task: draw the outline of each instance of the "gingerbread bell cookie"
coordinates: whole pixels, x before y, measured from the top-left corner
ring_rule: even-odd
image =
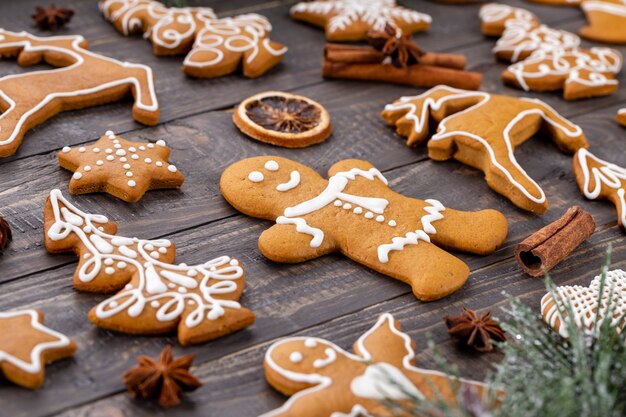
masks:
[[[0,90],[2,94],[0,101],[0,157],[12,155],[17,151],[27,131],[62,111],[83,108],[115,101],[132,94],[135,100],[133,111],[134,120],[151,126],[158,122],[159,108],[155,91],[152,70],[148,66],[119,61],[86,50],[88,43],[82,36],[74,35],[69,36],[37,37],[24,32],[16,33],[0,29],[0,56],[17,56],[18,62],[21,66],[35,65],[43,61],[58,68],[10,75],[0,78]]]
[[[591,200],[604,199],[611,201],[616,207],[618,219],[618,224],[622,229],[626,229],[626,169],[598,158],[586,149],[580,149],[573,158],[573,168],[577,183],[580,190],[586,198]]]
[[[312,337],[287,337],[271,345],[265,356],[264,364],[266,379],[276,390],[291,397],[282,407],[266,413],[261,417],[332,416],[398,416],[388,405],[393,404],[401,405],[405,402],[421,400],[426,404],[443,403],[451,410],[458,409],[457,394],[453,387],[472,390],[478,398],[487,393],[487,387],[482,383],[464,379],[459,379],[437,371],[421,369],[416,366],[415,344],[406,333],[402,332],[399,324],[391,314],[385,313],[380,316],[374,326],[361,336],[354,344],[354,353],[347,352],[335,344],[324,339]],[[434,409],[423,415],[441,415]]]
[[[605,320],[609,320],[621,330],[625,326],[624,318],[626,314],[626,273],[620,269],[606,272],[606,277],[603,283],[601,276],[596,276],[587,287],[577,285],[556,287],[554,293],[548,293],[541,299],[541,312],[545,321],[563,337],[569,337],[570,330],[567,321],[570,306],[573,317],[569,318],[577,328],[592,331],[600,327]],[[608,312],[613,312],[613,316],[607,316]]]
[[[626,126],[626,108],[622,109],[620,109],[617,114],[616,117],[617,122],[624,126]]]
[[[399,33],[409,34],[430,28],[431,19],[429,15],[405,8],[397,5],[395,0],[316,0],[308,2],[300,2],[292,7],[290,13],[292,18],[325,28],[327,41],[355,41],[367,39],[367,30],[383,31],[388,24],[397,29]]]
[[[69,189],[72,194],[82,194],[96,192],[105,192],[131,203],[138,202],[147,190],[181,187],[184,177],[174,165],[168,162],[170,151],[164,140],[159,140],[155,143],[132,142],[115,135],[112,131],[108,131],[92,146],[64,147],[58,155],[58,160],[61,167],[74,172],[70,182]]]
[[[480,13],[483,33],[490,36],[501,36],[493,50],[497,58],[513,63],[502,74],[502,79],[506,84],[529,91],[552,91],[563,90],[563,95],[566,100],[571,100],[608,95],[617,91],[618,83],[615,76],[621,71],[622,57],[618,51],[609,48],[593,47],[589,49],[580,48],[580,38],[572,33],[551,28],[540,23],[536,16],[526,10],[499,4],[489,4],[482,7]]]
[[[499,211],[464,212],[446,208],[437,200],[419,200],[403,196],[392,191],[383,175],[367,161],[343,160],[329,168],[327,180],[308,167],[288,159],[271,156],[244,159],[228,167],[221,176],[220,186],[224,198],[238,210],[250,216],[277,221],[275,225],[262,233],[258,241],[261,253],[273,261],[291,263],[306,261],[331,253],[340,252],[355,261],[410,285],[416,297],[425,301],[439,299],[452,293],[463,285],[469,274],[469,268],[460,260],[437,246],[483,255],[492,253],[504,242],[507,232],[507,221]]]
[[[222,256],[199,265],[173,264],[176,253],[175,245],[168,240],[148,240],[124,237],[116,235],[117,226],[104,216],[85,213],[66,200],[59,190],[53,190],[46,204],[44,214],[46,247],[50,253],[73,252],[79,257],[79,264],[74,275],[74,285],[77,290],[102,293],[118,292],[91,310],[89,314],[90,320],[99,327],[127,333],[148,335],[169,333],[177,330],[179,342],[184,345],[207,341],[246,327],[254,323],[254,314],[237,303],[244,289],[244,272],[238,261],[227,256]]]
[[[429,121],[433,120],[438,123],[437,133],[428,140],[428,153],[430,158],[437,161],[444,161],[452,158],[483,171],[489,187],[506,197],[519,208],[541,214],[547,210],[548,203],[544,192],[516,161],[514,154],[515,147],[532,138],[538,131],[543,130],[549,134],[563,152],[571,153],[588,146],[581,128],[562,117],[551,107],[539,100],[496,95],[483,92],[454,89],[446,86],[438,86],[418,96],[403,97],[385,107],[382,116],[388,123],[395,126],[398,134],[408,138],[407,146],[416,146],[426,141],[429,136]]]
[[[44,383],[45,373],[44,367],[46,363],[52,362],[72,356],[76,349],[76,344],[66,336],[43,325],[44,314],[36,310],[21,310],[23,311],[0,312],[0,370],[4,377],[16,384],[27,388],[34,389],[41,387]]]
[[[581,8],[585,14],[588,24],[580,30],[581,36],[594,41],[612,43],[626,43],[626,0],[583,0],[581,3]]]
[[[183,65],[183,71],[190,76],[206,78],[218,77],[234,72],[241,67],[244,75],[251,78],[260,76],[282,60],[287,50],[282,44],[270,40],[271,25],[265,17],[257,14],[248,14],[218,19],[211,8],[199,7],[188,7],[184,8],[168,7],[155,0],[100,0],[99,7],[105,18],[114,24],[117,30],[126,35],[141,33],[152,42],[155,55],[186,55]]]
[[[295,148],[305,147],[326,140],[332,132],[332,128],[329,115],[325,108],[318,103],[306,97],[277,91],[269,91],[252,96],[240,103],[233,115],[233,122],[245,134],[260,141],[284,147]]]

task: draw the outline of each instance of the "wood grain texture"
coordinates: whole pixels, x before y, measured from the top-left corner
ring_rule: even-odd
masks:
[[[611,203],[586,201],[578,191],[571,169],[571,157],[560,153],[547,138],[539,136],[516,150],[518,161],[546,192],[551,207],[543,217],[522,212],[486,186],[482,173],[454,161],[434,162],[428,159],[425,147],[409,148],[378,115],[384,105],[401,96],[417,94],[424,90],[373,83],[321,79],[320,73],[324,36],[321,30],[288,19],[288,10],[293,1],[196,1],[191,5],[212,5],[219,15],[256,12],[266,15],[275,27],[272,38],[291,47],[284,63],[256,81],[236,75],[210,80],[196,80],[185,77],[181,70],[182,58],[159,58],[152,55],[150,43],[138,37],[124,38],[100,16],[93,0],[72,1],[77,13],[66,33],[80,33],[91,41],[91,49],[117,58],[148,64],[155,70],[163,123],[151,129],[132,122],[130,101],[61,114],[30,132],[16,156],[0,160],[0,214],[11,223],[15,239],[0,259],[0,311],[36,306],[45,312],[47,325],[72,337],[79,344],[75,358],[49,365],[45,388],[31,393],[0,380],[0,416],[29,416],[252,416],[280,405],[286,399],[266,385],[261,367],[263,354],[271,342],[286,335],[312,335],[327,338],[346,348],[385,311],[392,312],[417,343],[419,366],[434,367],[433,353],[426,345],[430,333],[441,354],[465,376],[483,379],[500,354],[474,355],[460,350],[448,338],[441,317],[459,312],[461,306],[497,310],[506,303],[502,291],[520,296],[537,310],[544,291],[542,280],[527,278],[513,260],[513,247],[534,231],[560,217],[574,203],[593,213],[599,230],[570,257],[552,271],[558,285],[585,284],[597,273],[607,243],[614,245],[614,267],[626,267],[626,240],[615,224],[616,213]],[[187,177],[182,190],[152,191],[134,206],[100,193],[69,198],[87,211],[105,214],[119,225],[120,234],[147,238],[166,237],[177,243],[178,262],[197,263],[225,253],[242,260],[248,278],[241,303],[259,316],[253,327],[198,347],[180,348],[173,337],[136,337],[100,330],[87,321],[87,312],[105,296],[75,292],[71,284],[76,261],[72,255],[48,255],[43,247],[43,203],[50,190],[57,187],[66,192],[71,174],[57,167],[56,154],[62,146],[93,142],[109,128],[131,140],[166,140],[173,150],[171,160]],[[446,206],[467,210],[494,208],[503,212],[511,223],[506,244],[490,257],[457,254],[473,271],[466,286],[451,296],[433,303],[418,303],[406,285],[376,273],[339,256],[329,256],[300,264],[280,266],[261,257],[255,240],[271,223],[241,216],[220,197],[218,182],[223,169],[237,160],[254,155],[277,155],[298,160],[323,173],[336,161],[349,158],[367,159],[384,172],[394,190],[415,197],[440,199]],[[433,15],[433,29],[414,37],[427,50],[466,53],[470,70],[485,72],[484,89],[489,92],[540,98],[583,127],[595,155],[626,166],[626,131],[612,120],[615,111],[626,103],[626,88],[612,96],[572,103],[563,101],[559,93],[527,93],[504,86],[499,78],[505,64],[496,63],[490,51],[495,41],[481,36],[477,14],[479,5],[450,5],[420,0],[406,1],[402,4]],[[310,148],[290,150],[259,143],[242,135],[231,122],[231,108],[241,99],[267,89],[295,91],[327,106],[335,131],[328,141]],[[124,391],[121,373],[133,365],[137,354],[156,355],[167,343],[174,344],[176,354],[193,353],[197,355],[195,371],[206,385],[187,397],[182,406],[166,413],[149,403],[132,400]],[[542,21],[574,32],[585,22],[577,9],[549,7],[516,0],[507,3],[532,10]],[[29,13],[41,0],[0,2],[0,28],[34,31]],[[0,75],[25,71],[12,62],[1,61]]]

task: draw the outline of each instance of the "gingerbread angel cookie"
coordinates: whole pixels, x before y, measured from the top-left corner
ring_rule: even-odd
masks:
[[[488,392],[486,386],[478,382],[455,378],[443,373],[416,367],[414,344],[408,335],[402,332],[399,324],[391,314],[385,313],[380,316],[374,326],[361,336],[354,344],[354,353],[347,352],[332,342],[314,337],[288,337],[271,345],[265,356],[264,365],[267,380],[276,390],[292,397],[281,407],[264,414],[260,417],[366,416],[396,416],[384,400],[401,402],[417,398],[435,403],[441,401],[453,410],[458,406],[456,393],[470,388],[479,398]],[[440,415],[434,408],[431,415]]]
[[[583,0],[581,6],[589,24],[580,30],[580,34],[584,37],[594,41],[612,43],[626,43],[626,0]]]
[[[269,39],[271,25],[266,18],[257,14],[248,14],[218,19],[210,8],[185,8],[165,7],[162,3],[155,0],[100,0],[99,7],[105,18],[113,23],[117,30],[125,35],[141,33],[152,42],[155,55],[186,55],[183,66],[184,72],[190,76],[208,78],[229,74],[241,67],[244,75],[252,78],[260,76],[282,60],[288,48]]]
[[[21,310],[23,311],[0,312],[0,373],[15,384],[32,389],[40,388],[43,384],[45,376],[44,364],[72,356],[76,349],[75,343],[66,336],[43,325],[43,314],[36,310]]]
[[[398,36],[425,30],[430,27],[431,16],[409,9],[397,5],[395,0],[316,0],[309,2],[300,2],[292,7],[290,13],[293,18],[325,28],[327,41],[357,41],[366,39],[368,30],[383,31],[388,24],[397,30]]]
[[[72,194],[82,194],[96,192],[106,192],[128,202],[137,202],[148,190],[180,187],[184,181],[184,177],[174,165],[167,162],[171,150],[166,145],[165,141],[160,140],[155,143],[131,142],[117,136],[111,131],[107,131],[93,146],[81,146],[74,148],[64,147],[58,155],[59,164],[64,168],[74,172],[70,182],[69,189]]]
[[[616,119],[621,125],[626,126],[626,108],[619,110],[616,116]]]
[[[586,198],[591,200],[604,199],[611,201],[616,207],[618,219],[618,224],[622,229],[626,229],[626,201],[625,197],[626,189],[626,169],[598,158],[586,149],[580,149],[573,158],[573,168],[577,183],[580,190]]]
[[[607,271],[606,277],[602,286],[601,276],[596,276],[587,287],[577,285],[556,287],[554,295],[548,292],[541,300],[541,312],[545,321],[563,337],[569,337],[570,326],[566,321],[569,306],[573,315],[573,324],[580,329],[593,330],[602,325],[603,321],[610,319],[613,325],[617,325],[621,330],[624,326],[624,318],[626,314],[626,272],[619,270]]]
[[[389,124],[395,125],[398,134],[408,138],[407,145],[415,146],[426,141],[429,136],[429,119],[438,123],[437,133],[428,140],[428,151],[430,159],[442,161],[452,158],[483,171],[488,185],[497,192],[505,196],[520,208],[541,214],[547,210],[548,203],[544,192],[516,161],[514,154],[515,147],[530,139],[540,130],[548,132],[562,151],[569,153],[588,146],[581,128],[565,119],[552,108],[541,101],[534,99],[494,95],[483,92],[454,89],[446,86],[438,86],[418,96],[403,97],[385,107],[382,116]]]
[[[66,200],[59,190],[53,190],[46,204],[44,214],[46,247],[50,253],[73,252],[79,257],[79,264],[74,275],[74,285],[77,290],[102,293],[119,292],[91,310],[89,314],[90,320],[99,327],[127,333],[148,335],[169,333],[177,330],[179,342],[183,345],[204,342],[246,327],[254,323],[254,314],[237,303],[244,289],[244,273],[238,261],[227,256],[223,256],[198,265],[173,264],[176,253],[175,245],[168,240],[148,240],[124,237],[116,235],[117,226],[104,216],[85,213]]]
[[[368,162],[357,160],[343,160],[329,168],[329,179],[325,180],[315,171],[299,163],[281,157],[254,157],[237,162],[225,170],[221,177],[220,186],[225,199],[238,210],[250,216],[277,221],[275,225],[262,233],[259,239],[259,247],[264,256],[274,261],[293,263],[316,258],[329,253],[340,252],[355,261],[411,285],[415,297],[425,301],[439,299],[454,292],[463,285],[469,274],[469,269],[462,261],[436,246],[485,255],[493,252],[505,241],[508,223],[502,214],[494,210],[463,212],[446,208],[437,200],[417,200],[395,193],[388,187],[386,178]]]
[[[497,58],[514,63],[502,73],[502,79],[506,84],[529,91],[550,91],[563,90],[565,100],[573,100],[611,94],[619,87],[615,76],[621,71],[622,59],[621,54],[614,49],[596,47],[585,49],[579,47],[580,41],[579,37],[571,33],[551,28],[540,23],[534,15],[526,10],[499,4],[489,4],[482,7],[480,13],[483,33],[492,36],[502,35],[493,50]]]
[[[133,108],[133,117],[139,122],[149,125],[157,124],[159,116],[159,108],[156,96],[152,72],[148,66],[118,61],[86,50],[88,43],[82,36],[74,35],[70,36],[36,37],[25,32],[15,33],[0,29],[0,56],[8,57],[17,56],[18,63],[23,66],[35,65],[43,61],[58,68],[4,76],[0,80],[0,157],[10,156],[16,152],[28,130],[50,118],[61,111],[83,108],[115,101],[132,94],[135,100]]]

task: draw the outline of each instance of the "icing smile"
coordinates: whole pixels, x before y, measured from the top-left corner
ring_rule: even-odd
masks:
[[[279,191],[283,192],[288,191],[296,187],[300,184],[300,175],[298,171],[292,171],[290,175],[290,179],[288,182],[279,184],[276,186],[276,190]]]

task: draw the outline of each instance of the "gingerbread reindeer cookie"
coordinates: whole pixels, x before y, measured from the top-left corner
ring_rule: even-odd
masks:
[[[618,219],[618,224],[622,229],[626,229],[626,201],[625,197],[626,189],[626,169],[598,158],[586,149],[581,149],[575,155],[573,161],[573,168],[577,183],[580,190],[586,198],[591,200],[604,199],[611,201],[616,207]]]
[[[119,61],[88,51],[87,42],[82,36],[74,35],[70,36],[36,37],[25,32],[15,33],[0,29],[0,56],[17,56],[18,63],[23,66],[35,65],[43,61],[58,68],[4,76],[0,80],[0,157],[12,155],[17,151],[27,131],[62,111],[83,108],[115,101],[132,94],[135,100],[133,111],[134,120],[151,126],[158,122],[159,110],[151,69],[147,66]]]
[[[550,91],[563,90],[563,95],[566,100],[573,100],[615,93],[618,87],[616,76],[621,71],[622,57],[618,51],[608,48],[594,47],[590,49],[579,48],[581,38],[571,33],[551,28],[540,23],[536,16],[526,10],[499,4],[489,4],[482,7],[480,13],[483,33],[492,36],[501,36],[493,50],[497,58],[514,63],[502,73],[502,78],[505,83],[528,91]]]
[[[385,177],[368,162],[357,160],[343,160],[329,168],[329,179],[325,180],[318,173],[303,165],[285,158],[265,156],[245,159],[230,166],[222,174],[220,185],[224,198],[238,210],[250,216],[277,221],[275,225],[262,233],[259,239],[259,247],[263,255],[274,261],[294,263],[316,258],[329,253],[340,252],[355,261],[410,285],[416,297],[425,301],[439,299],[454,292],[463,285],[469,274],[469,269],[462,261],[436,246],[484,255],[494,252],[504,241],[507,233],[507,222],[502,214],[494,210],[463,212],[444,207],[439,201],[413,199],[393,192],[388,186]]]
[[[353,354],[326,340],[313,337],[289,337],[271,345],[265,356],[264,365],[267,380],[275,389],[292,397],[281,407],[264,414],[260,417],[366,416],[397,416],[387,406],[384,400],[401,402],[414,398],[435,402],[442,401],[453,410],[458,406],[456,393],[469,388],[479,397],[487,393],[486,386],[478,382],[455,378],[437,371],[427,370],[416,367],[414,344],[408,335],[402,332],[399,324],[390,313],[380,315],[375,325],[356,341]],[[433,410],[433,415],[440,415]]]
[[[398,134],[408,138],[407,146],[416,146],[426,141],[429,136],[429,119],[438,123],[437,133],[428,140],[428,154],[432,160],[443,161],[452,158],[483,171],[489,187],[503,195],[520,208],[541,214],[547,210],[548,203],[544,192],[516,161],[514,154],[515,147],[530,139],[540,130],[546,131],[562,151],[569,153],[588,146],[581,128],[565,119],[552,108],[540,100],[496,95],[483,92],[460,90],[445,86],[438,86],[418,96],[403,97],[385,107],[382,116],[389,124],[395,125]]]
[[[330,41],[355,41],[367,39],[367,30],[384,31],[386,25],[391,25],[397,32],[398,36],[425,30],[430,27],[431,16],[409,9],[397,5],[395,0],[316,0],[308,2],[300,2],[292,7],[290,13],[293,18],[325,28],[326,39]]]
[[[588,25],[580,29],[581,36],[594,41],[612,43],[626,43],[626,0],[582,0],[581,7],[588,21]]]
[[[185,345],[207,341],[246,327],[254,323],[254,314],[237,303],[244,289],[244,273],[238,261],[227,256],[223,256],[198,265],[173,264],[176,253],[175,245],[168,240],[148,240],[124,237],[116,235],[117,226],[104,216],[85,213],[66,200],[59,190],[53,190],[46,204],[44,214],[46,247],[50,253],[73,252],[79,257],[79,264],[74,275],[74,285],[77,290],[102,293],[118,292],[114,296],[104,301],[90,311],[89,318],[97,326],[126,333],[147,335],[168,333],[177,330],[180,343]]]
[[[282,60],[287,50],[283,45],[270,40],[271,25],[266,18],[257,14],[248,14],[218,19],[210,8],[190,7],[185,8],[167,7],[155,0],[100,0],[99,7],[105,18],[113,23],[117,30],[126,35],[140,32],[153,43],[153,52],[157,55],[186,55],[183,66],[184,72],[190,76],[208,78],[229,74],[241,67],[245,76],[253,78],[260,76]]]

